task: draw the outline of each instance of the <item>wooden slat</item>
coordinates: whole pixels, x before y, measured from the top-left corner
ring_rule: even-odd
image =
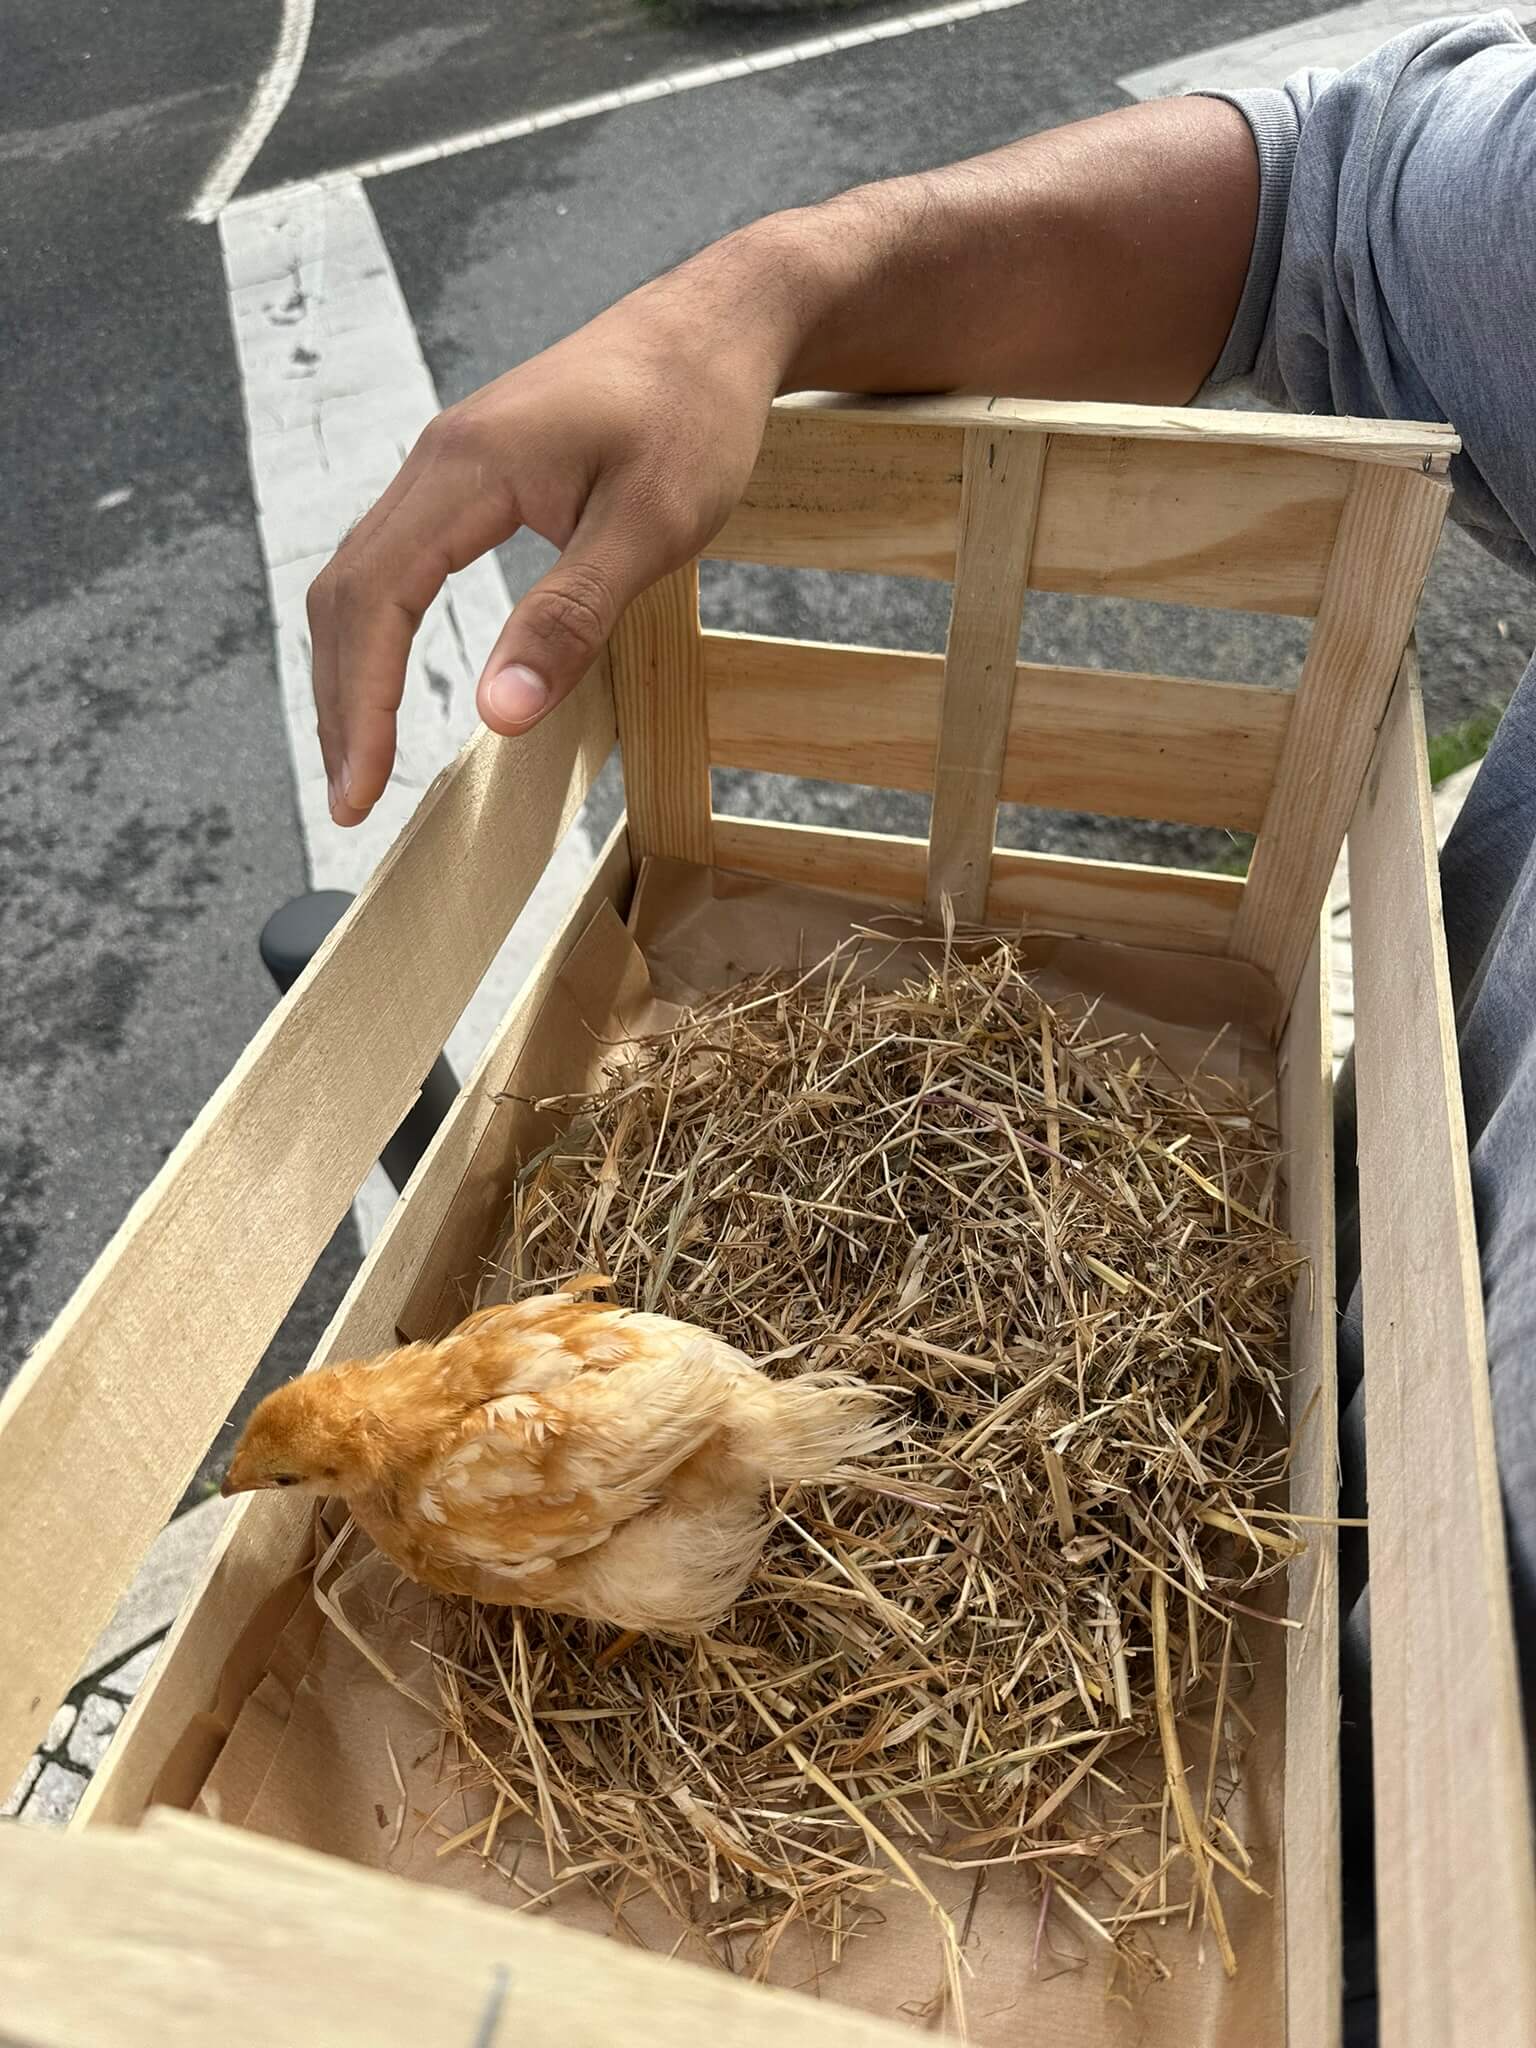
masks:
[[[984,915],[1017,666],[1018,642],[1048,443],[1043,436],[1008,436],[980,427],[966,430],[954,593],[944,661],[939,735],[933,772],[926,908],[936,919],[946,898],[961,921],[974,922]]]
[[[1350,833],[1370,1564],[1377,1921],[1382,2048],[1526,2048],[1536,2037],[1536,1888],[1521,1711],[1488,1380],[1480,1275],[1419,696],[1411,659],[1389,707]]]
[[[1224,876],[1140,865],[1107,863],[1012,851],[994,853],[986,920],[1184,951],[1225,953],[1244,884]],[[715,822],[716,865],[808,887],[825,887],[903,907],[921,907],[926,875],[927,842],[916,839],[717,816]]]
[[[1293,703],[1291,692],[1259,686],[1020,663],[1000,790],[1002,801],[1255,831],[1262,819]],[[941,656],[709,632],[704,635],[711,755],[715,765],[921,792],[930,789],[942,682]]]
[[[313,1503],[263,1493],[238,1500],[166,1643],[85,1794],[74,1825],[136,1823],[194,1718],[212,1709],[227,1660],[262,1603],[309,1556]],[[394,1344],[396,1320],[455,1197],[546,994],[600,904],[608,902],[622,912],[628,900],[632,873],[625,825],[620,820],[594,867],[591,878],[490,1042],[433,1139],[317,1347],[312,1363],[373,1354]],[[192,1797],[216,1750],[217,1730],[210,1730],[208,1756],[189,1760],[181,1796]]]
[[[828,419],[776,409],[769,418],[758,462],[742,499],[707,551],[712,557],[777,565],[872,571],[949,579],[953,573],[960,500],[963,431],[875,419]]]
[[[276,1009],[139,1201],[0,1403],[0,1554],[6,1561],[5,1653],[0,1659],[0,1782],[12,1782],[364,1177],[420,1088],[420,1082],[573,816],[614,740],[610,699],[596,675],[529,737],[510,743],[482,734],[435,783],[355,904],[292,992]]]
[[[698,567],[695,561],[657,583],[628,606],[609,641],[609,661],[622,757],[631,839],[637,859],[653,853],[707,864],[711,857],[709,755],[698,595]]]
[[[1335,456],[1217,439],[1181,441],[1065,435],[1051,444],[1039,511],[1031,584],[1039,589],[1311,616],[1319,604],[1338,520],[1356,465]],[[772,415],[757,469],[740,505],[707,552],[715,557],[780,565],[952,578],[960,512],[963,430],[788,413]]]
[[[1337,2048],[1341,2031],[1341,1922],[1337,1532],[1328,1521],[1339,1513],[1335,1323],[1334,1166],[1329,933],[1326,916],[1303,973],[1280,1046],[1278,1072],[1281,1139],[1286,1158],[1286,1219],[1289,1232],[1309,1263],[1297,1284],[1290,1321],[1290,1512],[1310,1519],[1296,1530],[1308,1547],[1289,1567],[1288,1615],[1301,1626],[1288,1634],[1283,1858],[1288,2048]]]
[[[659,2041],[685,2048],[901,2048],[910,2030],[788,1991],[765,1990],[727,1972],[676,1963],[526,1915],[184,1815],[156,1813],[138,1833],[103,1830],[84,1838],[18,1828],[0,1830],[0,2023],[11,2048],[203,2048],[214,2038],[232,2048],[268,2048],[276,2041],[328,2048],[418,2048],[423,2042],[465,2048],[650,2048]]]
[[[1452,428],[1442,424],[1038,399],[957,397],[873,398],[804,392],[778,401],[778,409],[849,421],[866,420],[955,427],[998,426],[1031,432],[1281,448],[1408,467],[1426,474],[1443,474],[1461,442]]]
[[[1310,617],[1321,600],[1330,552],[1355,467],[1345,461],[1273,447],[1064,437],[1052,440],[1037,529],[1030,585],[1041,590],[1122,597]]]
[[[1306,957],[1378,726],[1407,642],[1449,499],[1449,486],[1406,470],[1375,466],[1358,470],[1339,529],[1323,603],[1311,639],[1283,752],[1249,871],[1248,887],[1233,938],[1233,950],[1271,974],[1283,1001],[1289,997]]]
[[[926,793],[930,789],[938,737],[944,659],[939,655],[705,631],[704,660],[712,763],[718,766]]]

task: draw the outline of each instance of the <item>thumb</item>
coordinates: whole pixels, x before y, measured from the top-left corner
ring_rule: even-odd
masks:
[[[603,507],[593,500],[557,563],[517,604],[486,663],[477,690],[478,710],[487,727],[506,736],[526,731],[573,690],[597,658],[624,608],[654,581],[686,559],[686,550],[673,559],[649,521],[626,518],[618,506]]]

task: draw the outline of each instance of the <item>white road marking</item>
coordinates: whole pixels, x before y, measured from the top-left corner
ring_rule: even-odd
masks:
[[[219,223],[248,431],[250,467],[271,598],[279,678],[311,885],[356,892],[403,826],[429,782],[478,727],[473,693],[480,669],[511,605],[494,555],[455,576],[424,619],[413,650],[400,720],[396,768],[385,795],[365,825],[345,832],[331,823],[311,693],[310,645],[304,603],[307,588],[351,524],[378,498],[440,403],[371,205],[356,178],[333,178],[244,202],[222,213]],[[558,853],[448,1042],[448,1056],[463,1078],[585,877],[595,849],[579,821]],[[359,1201],[359,1225],[368,1244],[395,1197],[378,1173]]]
[[[302,68],[312,28],[315,0],[285,0],[275,52],[258,84],[242,124],[208,174],[185,218],[196,223],[210,224],[230,201],[285,107]]]
[[[373,178],[518,139],[650,101],[884,41],[941,28],[1023,6],[1028,0],[952,0],[946,4],[793,42],[746,56],[728,59],[653,78],[453,136],[357,162],[332,175]]]
[[[1288,77],[1308,68],[1335,69],[1354,64],[1400,32],[1455,12],[1444,0],[1361,0],[1361,4],[1312,15],[1271,31],[1221,45],[1133,73],[1117,81],[1123,91],[1139,100],[1171,97],[1190,91],[1212,88],[1227,90],[1282,85]]]

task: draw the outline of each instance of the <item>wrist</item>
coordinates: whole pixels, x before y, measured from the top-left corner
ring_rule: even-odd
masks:
[[[726,361],[761,390],[766,403],[783,390],[799,388],[794,372],[832,297],[831,253],[815,207],[767,216],[726,237],[637,293],[631,303],[669,344],[679,344],[688,355],[706,354],[716,364]]]

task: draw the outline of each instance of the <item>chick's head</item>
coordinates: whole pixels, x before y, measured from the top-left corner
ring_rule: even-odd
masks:
[[[265,1397],[248,1420],[219,1489],[224,1496],[279,1487],[297,1487],[315,1495],[346,1494],[364,1479],[368,1448],[351,1405],[339,1399],[328,1375],[316,1374],[294,1380]]]

